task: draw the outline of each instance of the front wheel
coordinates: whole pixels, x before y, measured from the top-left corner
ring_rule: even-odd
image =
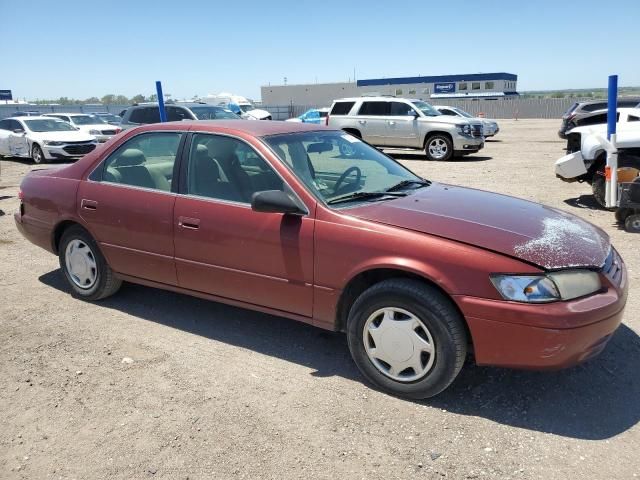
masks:
[[[449,299],[435,288],[415,280],[403,279],[389,279],[381,282],[369,288],[357,299],[350,311],[347,332],[349,349],[356,364],[363,375],[382,390],[401,397],[419,399],[435,396],[449,386],[457,376],[463,364],[467,349],[467,339],[462,318]]]
[[[451,140],[448,136],[440,134],[429,136],[425,143],[425,154],[429,160],[440,161],[446,161],[452,158],[453,154],[453,145]]]
[[[46,162],[43,152],[40,146],[36,144],[35,143],[32,147],[31,157],[34,162],[34,163],[39,164]]]
[[[101,253],[96,243],[88,232],[79,226],[73,226],[65,231],[62,236],[59,248],[59,262],[65,276],[71,287],[73,295],[88,300],[99,300],[114,294],[120,288],[122,281],[116,277]]]

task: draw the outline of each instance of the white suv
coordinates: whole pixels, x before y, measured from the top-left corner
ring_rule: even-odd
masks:
[[[442,115],[425,101],[382,96],[380,97],[363,97],[334,100],[327,122],[328,126],[341,129],[378,147],[389,148],[407,148],[424,150],[429,160],[448,160],[454,156],[459,156],[479,151],[484,145],[483,126],[480,120],[460,118]]]

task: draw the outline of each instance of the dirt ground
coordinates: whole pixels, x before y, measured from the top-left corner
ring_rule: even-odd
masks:
[[[0,207],[6,214],[0,218],[0,479],[260,478],[376,478],[623,479],[640,477],[640,318],[640,236],[628,234],[615,225],[613,215],[595,207],[587,184],[566,184],[554,178],[553,163],[564,151],[556,133],[559,120],[499,121],[502,131],[480,153],[458,162],[436,163],[415,155],[397,155],[408,166],[426,178],[501,192],[537,201],[574,213],[606,229],[627,263],[632,287],[623,324],[600,357],[568,371],[544,373],[466,366],[451,388],[433,400],[415,402],[402,400],[375,391],[366,384],[351,361],[344,336],[322,331],[296,322],[145,287],[127,285],[115,296],[94,305],[71,298],[55,257],[25,241],[16,231],[12,216],[18,205],[17,186],[31,164],[17,160],[1,159]]]

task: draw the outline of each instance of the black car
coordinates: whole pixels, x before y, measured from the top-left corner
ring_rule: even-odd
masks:
[[[240,120],[240,117],[224,107],[197,102],[191,103],[169,103],[165,104],[165,108],[167,115],[167,121],[197,120],[236,119]],[[124,129],[131,128],[139,125],[148,124],[160,123],[160,117],[158,103],[145,103],[143,104],[135,104],[123,111],[120,115],[122,119],[120,126]]]
[[[579,102],[572,104],[562,117],[562,123],[558,134],[561,139],[567,139],[566,132],[576,127],[590,125],[601,124],[607,122],[607,112],[608,104],[607,99],[584,102]],[[617,103],[617,108],[632,108],[640,105],[640,97],[620,97]]]

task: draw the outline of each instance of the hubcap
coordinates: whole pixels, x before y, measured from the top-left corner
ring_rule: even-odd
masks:
[[[67,245],[65,253],[65,262],[67,271],[74,284],[83,289],[90,289],[95,283],[97,279],[97,265],[93,253],[87,244],[78,239],[74,239]]]
[[[33,158],[36,163],[40,163],[41,161],[42,155],[40,149],[36,147],[34,147],[33,152]]]
[[[633,219],[630,223],[632,228],[635,230],[640,231],[640,218],[636,218],[638,219]]]
[[[369,359],[376,368],[387,377],[400,382],[412,382],[425,376],[431,369],[435,360],[435,347],[432,336],[426,326],[417,316],[403,309],[392,307],[386,307],[378,310],[368,317],[364,327],[363,336],[364,346]]]
[[[442,139],[436,138],[429,143],[428,148],[429,154],[434,158],[438,159],[442,158],[446,156],[448,150],[446,142]]]

